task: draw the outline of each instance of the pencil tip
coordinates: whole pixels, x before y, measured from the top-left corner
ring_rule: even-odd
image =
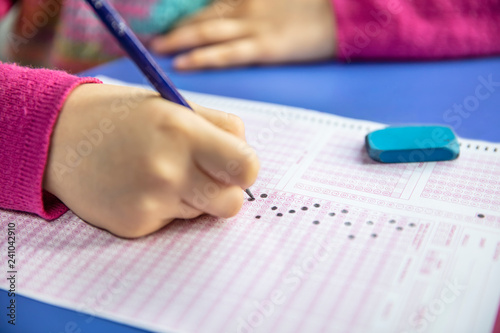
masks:
[[[245,191],[249,197],[253,200],[255,199],[255,198],[251,192],[250,189],[246,189]]]

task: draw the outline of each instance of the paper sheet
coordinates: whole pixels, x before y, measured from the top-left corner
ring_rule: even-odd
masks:
[[[50,224],[31,215],[1,211],[0,218],[4,232],[9,222],[16,223],[18,292],[27,296],[87,313],[76,325],[83,330],[95,315],[155,331],[194,332],[492,332],[500,300],[500,145],[461,139],[461,154],[458,160],[448,162],[384,165],[371,161],[364,150],[364,135],[383,125],[286,107],[185,92],[188,98],[203,105],[238,114],[245,121],[248,141],[257,149],[263,167],[257,182],[252,189],[258,200],[246,203],[237,217],[225,220],[209,217],[173,223],[159,232],[139,240],[123,240],[88,225],[70,212]],[[0,288],[8,289],[7,281],[0,278]]]

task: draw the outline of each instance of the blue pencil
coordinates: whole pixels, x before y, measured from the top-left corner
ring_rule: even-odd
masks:
[[[163,98],[175,103],[186,107],[192,110],[190,106],[178,91],[172,82],[161,69],[151,55],[128,26],[116,10],[105,0],[85,0],[93,9],[100,19],[120,44],[121,46]],[[251,199],[255,199],[249,189],[245,190]]]

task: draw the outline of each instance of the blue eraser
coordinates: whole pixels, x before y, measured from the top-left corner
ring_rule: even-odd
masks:
[[[396,126],[374,131],[370,133],[366,136],[366,148],[369,155],[373,160],[385,163],[400,163],[417,162],[440,161],[451,160],[455,159],[459,156],[460,148],[455,134],[452,129],[446,126],[439,126],[418,125],[414,126]]]

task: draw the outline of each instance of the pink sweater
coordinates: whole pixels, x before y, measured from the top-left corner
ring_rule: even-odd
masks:
[[[64,102],[71,90],[80,84],[100,81],[93,78],[79,78],[62,72],[42,69],[31,69],[8,64],[0,64],[0,147],[2,154],[0,158],[0,208],[10,209],[35,213],[47,219],[53,219],[64,213],[67,209],[56,197],[42,190],[43,175],[48,154],[51,133]]]
[[[339,58],[349,62],[356,59],[385,60],[424,60],[491,55],[500,55],[500,0],[332,0],[338,31],[338,54]]]
[[[348,61],[355,59],[432,59],[500,54],[500,0],[332,0],[338,28],[338,42],[339,58]],[[99,81],[91,78],[79,78],[57,71],[31,69],[0,63],[0,145],[2,153],[0,160],[0,208],[32,212],[50,220],[57,217],[68,209],[57,198],[42,190],[43,175],[47,159],[51,133],[65,99],[74,87],[80,84]],[[0,0],[0,17],[10,9],[10,1]]]

